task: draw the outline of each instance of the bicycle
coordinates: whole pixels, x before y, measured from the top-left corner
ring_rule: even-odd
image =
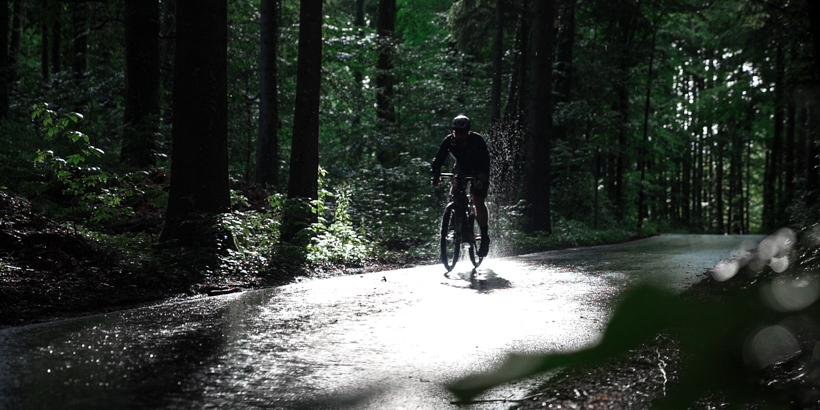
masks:
[[[480,235],[476,235],[475,222],[475,207],[469,199],[466,190],[468,183],[473,184],[476,178],[470,175],[461,176],[450,173],[442,173],[441,177],[451,177],[455,183],[455,193],[450,193],[450,203],[446,206],[442,219],[440,242],[440,252],[441,260],[448,272],[452,271],[460,257],[463,245],[467,245],[470,260],[476,269],[481,263],[484,258],[477,255],[481,239]]]

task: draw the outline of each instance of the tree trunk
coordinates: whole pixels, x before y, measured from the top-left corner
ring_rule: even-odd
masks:
[[[11,71],[9,77],[8,77],[12,84],[17,80],[17,64],[19,56],[21,44],[21,36],[23,23],[23,19],[25,12],[24,5],[24,0],[14,0],[12,21],[11,36],[9,48],[9,62]]]
[[[559,24],[557,30],[556,61],[554,71],[556,75],[555,82],[555,98],[554,105],[569,103],[572,83],[573,70],[572,66],[574,41],[575,39],[575,12],[577,5],[577,0],[561,0],[558,5],[559,12],[557,16],[557,21]],[[566,140],[567,136],[569,123],[560,121],[553,124],[553,129],[551,139],[554,141]]]
[[[161,243],[172,240],[209,246],[214,244],[217,238],[213,229],[193,229],[212,223],[211,219],[218,214],[231,211],[228,178],[227,117],[227,0],[176,0],[176,40],[174,64],[174,96],[171,163],[171,179],[166,218],[160,237]]]
[[[718,233],[722,234],[726,233],[724,221],[724,209],[725,205],[723,199],[724,169],[724,159],[723,155],[722,142],[718,141],[718,145],[715,147],[717,160],[715,191],[715,204],[716,214],[715,216]]]
[[[795,188],[794,184],[795,168],[795,137],[796,115],[796,104],[794,94],[795,86],[789,86],[786,114],[784,173],[785,180],[783,201],[786,206],[790,205],[794,199],[794,192]],[[788,223],[788,215],[784,221]]]
[[[41,28],[41,75],[43,81],[49,81],[50,77],[49,48],[49,13],[49,0],[40,0]]]
[[[125,0],[126,87],[124,122],[120,158],[123,163],[142,168],[154,165],[155,135],[158,129],[160,77],[159,44],[159,0]]]
[[[492,111],[491,116],[492,124],[496,125],[501,118],[501,99],[502,79],[503,45],[504,23],[503,19],[504,15],[504,7],[503,9],[504,0],[496,0],[495,21],[495,30],[493,50],[493,77],[492,86],[491,105]]]
[[[314,200],[318,199],[319,131],[319,113],[322,55],[322,0],[301,0],[297,71],[297,85],[293,124],[292,145],[287,195],[289,199],[298,199]],[[293,240],[298,232],[314,220],[317,215],[307,212],[299,212],[287,215],[286,226],[281,239],[288,242]]]
[[[566,103],[570,101],[573,75],[574,75],[573,62],[573,51],[575,43],[575,29],[576,25],[575,16],[578,0],[562,0],[559,20],[561,23],[558,31],[556,57],[557,58],[556,67],[557,78],[555,80],[555,91],[557,103]],[[561,139],[561,136],[555,135],[555,139]]]
[[[53,13],[52,17],[52,34],[51,51],[52,55],[51,57],[53,68],[53,73],[57,74],[62,71],[62,55],[61,51],[62,45],[62,6],[59,1],[55,1],[50,8],[50,12]]]
[[[280,0],[261,0],[261,44],[260,67],[261,71],[260,88],[259,119],[259,132],[256,151],[256,184],[276,188],[279,184],[279,146],[278,135],[279,125],[277,78],[277,72],[278,28],[280,12]]]
[[[0,45],[3,47],[0,47],[0,121],[7,119],[9,114],[9,108],[10,79],[11,67],[9,55],[9,35],[9,5],[7,0],[3,0],[0,6]]]
[[[651,104],[651,94],[653,79],[653,67],[655,51],[655,45],[657,30],[653,30],[649,62],[646,95],[644,109],[643,134],[642,142],[638,159],[638,169],[640,173],[640,182],[638,202],[638,227],[641,228],[643,220],[646,216],[644,205],[646,193],[646,173],[647,149],[649,145],[648,126],[648,121]]]
[[[693,226],[697,232],[702,232],[704,226],[703,219],[703,196],[704,164],[703,160],[705,147],[705,135],[703,131],[704,124],[700,119],[700,112],[694,113],[693,123],[693,127],[695,139],[695,157],[693,163],[694,170],[693,175]],[[705,88],[705,78],[696,75],[694,94],[696,108],[700,103],[700,98]]]
[[[361,122],[363,102],[363,74],[360,67],[354,67],[354,76],[356,87],[354,95],[355,101],[355,110],[354,117],[352,122],[354,126],[358,126]],[[357,29],[357,35],[360,39],[364,37],[365,19],[365,4],[364,0],[356,0],[356,16],[354,21],[354,25]],[[358,161],[358,158],[353,159]]]
[[[716,178],[715,173],[716,165],[715,146],[717,139],[712,127],[708,127],[706,139],[708,147],[708,151],[705,155],[705,162],[708,164],[705,171],[708,175],[707,182],[704,187],[704,191],[705,201],[708,205],[705,217],[705,228],[707,232],[714,233],[716,228],[715,219],[716,208],[715,204],[714,187]]]
[[[752,134],[752,131],[756,108],[754,104],[750,104],[744,117],[743,122],[739,128],[743,132],[734,132],[733,136],[730,169],[730,183],[732,216],[730,220],[730,234],[743,234],[745,225],[744,221],[745,207],[745,198],[743,190],[743,154],[746,143],[745,139]]]
[[[88,29],[88,21],[86,15],[87,8],[86,3],[72,3],[72,10],[73,37],[72,41],[73,45],[72,68],[75,79],[79,81],[84,79],[85,73],[87,69]]]
[[[782,47],[778,44],[776,55],[776,72],[774,100],[774,113],[773,136],[769,150],[770,154],[768,164],[765,170],[762,224],[763,232],[773,232],[779,223],[778,218],[779,210],[777,198],[777,178],[781,171],[779,166],[782,141],[783,119],[783,107],[782,103],[783,97],[783,81],[784,71]]]
[[[513,48],[515,55],[513,63],[513,68],[510,75],[507,104],[505,109],[504,116],[506,122],[515,124],[521,120],[524,109],[523,105],[523,101],[525,93],[525,77],[526,69],[529,63],[529,53],[527,49],[529,42],[529,35],[530,29],[529,19],[523,12],[518,19],[515,41]],[[526,10],[529,2],[525,0],[525,4],[524,9]]]
[[[532,10],[532,41],[529,106],[527,117],[524,194],[529,204],[529,228],[533,231],[543,231],[551,233],[550,207],[550,139],[552,129],[552,67],[554,11],[554,1],[535,1]]]
[[[820,2],[813,0],[806,0],[805,2],[808,14],[813,45],[815,68],[817,70],[817,74],[820,74]]]
[[[818,146],[818,130],[820,130],[820,104],[811,99],[808,103],[806,134],[805,135],[805,148],[806,152],[804,169],[806,181],[806,205],[808,209],[815,209],[820,199],[820,146]],[[816,93],[818,89],[812,90]]]
[[[162,0],[161,7],[160,63],[161,87],[161,103],[163,115],[162,121],[166,123],[171,123],[173,114],[172,110],[173,100],[173,77],[174,73],[175,37],[176,24],[175,20],[176,0]]]
[[[392,100],[393,96],[393,58],[395,22],[396,10],[396,0],[379,0],[377,29],[379,45],[378,63],[377,67],[378,71],[376,77],[377,117],[391,123],[395,121],[395,114]]]
[[[615,18],[614,26],[616,46],[619,50],[617,57],[619,61],[617,78],[615,82],[616,102],[616,110],[619,116],[617,149],[615,161],[614,198],[617,209],[618,219],[622,221],[626,218],[627,194],[625,185],[627,169],[630,163],[628,134],[630,110],[630,97],[629,90],[631,63],[631,51],[634,33],[635,19],[638,13],[632,4],[626,1],[619,1],[620,8]]]

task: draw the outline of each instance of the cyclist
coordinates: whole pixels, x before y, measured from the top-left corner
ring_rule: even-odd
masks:
[[[490,167],[490,161],[489,152],[485,140],[480,134],[470,131],[471,126],[470,119],[464,115],[457,115],[452,122],[452,133],[443,140],[432,164],[432,185],[437,187],[440,182],[441,168],[444,164],[448,153],[454,159],[453,174],[472,175],[478,178],[473,182],[470,190],[472,202],[476,211],[476,219],[481,231],[481,242],[478,256],[483,257],[487,255],[489,247],[488,224],[489,215],[485,202],[489,187]],[[458,182],[454,180],[454,185],[451,192],[455,193],[455,186]]]

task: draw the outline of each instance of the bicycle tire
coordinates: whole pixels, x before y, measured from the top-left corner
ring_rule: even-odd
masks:
[[[472,240],[469,241],[469,248],[468,252],[470,260],[475,268],[479,267],[483,260],[483,257],[477,256],[479,247],[481,243],[481,239],[480,235],[475,234],[477,226],[475,219],[475,215],[470,215],[468,219],[468,226],[473,233]]]
[[[440,243],[440,255],[441,261],[449,273],[453,270],[459,258],[462,238],[458,228],[456,210],[454,204],[451,204],[446,207],[442,220]]]

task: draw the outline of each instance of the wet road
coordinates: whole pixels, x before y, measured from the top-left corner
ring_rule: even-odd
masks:
[[[576,349],[594,342],[605,325],[612,299],[632,283],[647,280],[679,291],[701,279],[699,275],[736,250],[752,246],[763,237],[666,235],[621,245],[549,252],[487,261],[479,270],[479,281],[470,281],[469,262],[461,262],[447,278],[441,265],[304,282],[277,288],[216,297],[179,300],[122,312],[0,330],[0,408],[277,408],[436,409],[459,408],[444,387],[448,381],[498,365],[506,352],[538,352]],[[522,398],[539,380],[531,380],[493,389],[478,399]],[[507,407],[512,404],[497,401],[468,407],[477,409]]]

